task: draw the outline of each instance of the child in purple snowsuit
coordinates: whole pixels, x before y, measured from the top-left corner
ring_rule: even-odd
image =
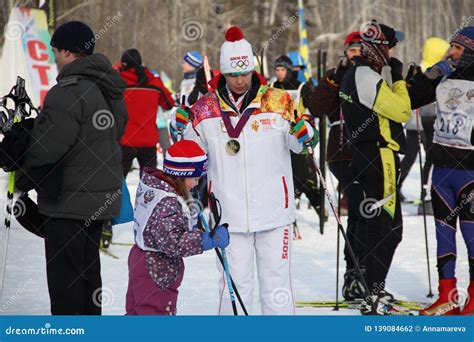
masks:
[[[225,225],[217,227],[212,234],[196,230],[197,214],[192,214],[188,206],[192,199],[188,191],[196,186],[200,177],[206,173],[207,159],[204,151],[193,141],[181,140],[168,149],[164,162],[164,171],[151,168],[145,168],[137,190],[134,227],[135,243],[130,252],[128,261],[129,271],[129,282],[126,297],[126,315],[176,315],[178,289],[182,281],[184,273],[183,257],[199,254],[206,250],[227,247],[230,239]]]

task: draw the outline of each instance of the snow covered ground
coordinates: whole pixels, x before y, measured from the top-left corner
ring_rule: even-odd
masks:
[[[293,289],[296,300],[335,300],[336,254],[336,244],[337,228],[335,219],[331,214],[323,235],[319,235],[319,225],[316,213],[302,205],[297,217],[303,240],[294,241],[294,251],[292,263]],[[0,315],[50,315],[46,277],[43,241],[22,228],[14,220],[10,236],[5,283],[5,292],[0,304]],[[404,236],[395,256],[387,281],[387,289],[399,299],[427,302],[428,288],[423,220],[422,216],[409,216],[417,212],[414,205],[404,205]],[[214,315],[217,311],[218,276],[214,252],[208,252],[203,255],[187,258],[185,275],[178,302],[178,315]],[[102,269],[104,315],[123,315],[128,278],[127,258],[130,246],[112,245],[109,250],[121,258],[117,260],[105,255],[101,255]],[[457,234],[458,246],[457,274],[461,298],[468,285],[468,276],[467,253],[461,234]],[[437,293],[436,248],[433,218],[428,216],[429,247],[433,293]],[[419,197],[419,167],[415,164],[402,192],[411,200]],[[357,315],[357,311],[342,309],[336,312],[331,309],[297,308],[297,315]],[[114,242],[132,242],[133,238],[131,223],[114,227]],[[127,179],[131,195],[134,196],[138,182],[138,172],[134,171]],[[342,282],[345,265],[342,254],[343,242],[341,236],[341,251],[340,282]],[[259,315],[260,311],[256,288],[253,313]]]

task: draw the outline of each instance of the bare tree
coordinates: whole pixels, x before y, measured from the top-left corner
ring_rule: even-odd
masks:
[[[208,55],[212,66],[218,68],[220,46],[224,39],[224,32],[231,24],[240,26],[257,53],[265,46],[265,53],[270,62],[280,55],[298,49],[297,1],[293,0],[152,0],[63,0],[55,2],[58,24],[71,20],[82,20],[89,24],[98,35],[96,51],[106,54],[113,61],[118,60],[123,50],[133,47],[139,49],[147,66],[165,71],[177,84],[182,76],[180,67],[183,55],[189,50],[197,50]],[[334,66],[341,54],[345,36],[352,31],[359,30],[363,23],[374,18],[406,33],[406,40],[397,47],[397,56],[406,62],[419,61],[421,48],[425,39],[431,36],[438,36],[446,39],[461,25],[468,23],[472,8],[472,0],[305,0],[305,16],[309,42],[310,56],[313,66],[318,49],[328,49],[328,62]],[[0,29],[5,26],[9,11],[15,5],[38,6],[39,0],[0,0]],[[0,46],[4,43],[1,36]],[[120,18],[114,21],[118,14]]]

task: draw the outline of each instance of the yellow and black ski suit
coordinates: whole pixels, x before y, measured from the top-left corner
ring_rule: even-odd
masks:
[[[340,94],[344,119],[353,151],[352,167],[357,179],[364,191],[364,199],[359,206],[359,214],[367,220],[367,236],[363,263],[365,267],[365,277],[371,293],[376,294],[385,287],[385,281],[396,249],[402,238],[403,224],[397,182],[399,175],[399,159],[398,154],[403,153],[406,144],[402,123],[407,122],[411,114],[410,100],[404,80],[398,80],[390,87],[380,74],[367,65],[356,64],[350,67],[341,83]]]

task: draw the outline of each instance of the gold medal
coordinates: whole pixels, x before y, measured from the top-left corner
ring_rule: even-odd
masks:
[[[225,147],[226,151],[229,155],[235,155],[239,152],[240,148],[240,144],[237,140],[233,139],[227,142]]]

